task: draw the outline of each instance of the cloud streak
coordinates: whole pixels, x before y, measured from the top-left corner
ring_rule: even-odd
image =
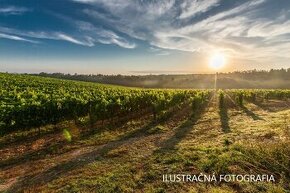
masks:
[[[76,2],[90,5],[90,8],[82,10],[85,14],[98,21],[104,21],[109,26],[133,38],[146,41],[151,45],[160,49],[168,49],[193,52],[211,52],[216,49],[227,50],[233,57],[237,57],[251,59],[263,58],[263,56],[268,59],[271,52],[271,58],[275,57],[286,56],[290,31],[290,24],[289,22],[290,14],[289,10],[290,4],[284,1],[284,6],[288,7],[288,11],[282,6],[272,10],[273,4],[268,0],[246,1],[236,1],[225,8],[224,1],[219,0],[199,1],[201,0],[157,1],[152,0],[146,1],[123,0],[121,4],[118,0],[73,0]],[[271,17],[265,14],[271,10]],[[100,6],[104,11],[99,11]]]
[[[66,20],[70,22],[73,26],[77,26],[78,29],[84,34],[88,37],[90,37],[91,41],[93,44],[94,46],[94,43],[111,44],[114,44],[124,48],[131,49],[135,48],[136,46],[136,44],[128,41],[124,38],[118,35],[114,32],[113,31],[104,29],[100,27],[97,27],[92,24],[88,22],[80,21],[73,21],[70,19],[66,18]]]
[[[206,12],[213,7],[217,6],[220,0],[210,0],[206,1],[190,0],[186,0],[181,3],[181,13],[179,17],[180,19],[189,18],[187,17],[192,17],[200,13],[202,13]]]
[[[92,47],[98,44],[113,44],[123,48],[132,49],[136,47],[135,43],[130,41],[111,30],[106,29],[94,25],[90,22],[72,19],[70,16],[66,16],[59,13],[51,12],[52,16],[56,17],[61,20],[71,25],[71,27],[76,29],[73,31],[65,31],[44,30],[36,29],[38,30],[28,30],[18,29],[6,27],[0,25],[0,33],[2,34],[0,38],[22,41],[33,43],[38,42],[37,40],[31,40],[27,38],[50,40],[55,40],[64,41],[79,45],[84,46]],[[32,10],[24,7],[9,6],[7,7],[0,8],[0,14],[4,14],[8,16],[15,15],[19,15]],[[82,1],[85,2],[92,2],[90,1]]]
[[[21,41],[33,43],[39,43],[36,41],[30,40],[25,38],[13,35],[8,34],[0,33],[0,39],[2,38],[4,39],[8,39],[17,41]]]
[[[8,6],[6,7],[4,7],[0,8],[0,15],[21,15],[26,12],[30,11],[30,9],[24,7]]]
[[[156,55],[164,55],[174,52],[174,50],[185,52],[194,52],[202,54],[209,54],[215,50],[222,50],[232,57],[239,58],[244,58],[257,61],[275,61],[275,58],[285,58],[284,63],[289,60],[290,38],[290,2],[283,0],[272,1],[270,0],[245,0],[241,1],[235,0],[230,1],[222,0],[112,0],[67,0],[66,5],[71,8],[71,12],[64,11],[60,13],[58,9],[48,10],[52,13],[50,16],[61,21],[66,25],[66,29],[15,29],[15,25],[8,28],[0,28],[0,33],[7,35],[1,38],[20,40],[18,41],[24,41],[32,39],[36,41],[45,39],[49,40],[64,41],[83,46],[93,47],[102,44],[116,45],[123,48],[132,49],[139,47],[138,44],[142,44],[146,45],[145,51],[149,52]],[[9,6],[0,8],[0,14],[6,14],[13,15],[25,13],[30,10],[21,6]],[[32,6],[31,10],[35,10]]]
[[[79,45],[91,47],[95,46],[97,43],[108,44],[115,44],[121,47],[130,49],[135,48],[136,44],[128,42],[127,40],[121,37],[120,37],[113,32],[111,31],[104,30],[100,28],[99,29],[94,27],[89,30],[89,29],[84,30],[81,26],[79,29],[81,30],[93,32],[86,35],[84,34],[77,38],[67,34],[63,32],[55,32],[33,31],[26,31],[0,27],[0,31],[12,34],[13,35],[3,34],[5,33],[0,33],[0,38],[4,38],[12,40],[16,40],[34,43],[38,42],[39,41],[30,40],[22,37],[24,37],[36,39],[57,40],[64,41]]]

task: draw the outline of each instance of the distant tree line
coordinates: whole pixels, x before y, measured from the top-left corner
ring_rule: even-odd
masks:
[[[268,71],[264,70],[257,70],[241,71],[237,71],[229,73],[223,73],[223,75],[230,77],[238,77],[244,79],[256,80],[271,79],[275,79],[290,80],[290,68],[286,69],[282,68],[283,69],[272,69]]]
[[[165,75],[119,75],[87,74],[81,74],[47,73],[43,72],[38,74],[31,74],[36,76],[49,77],[63,79],[83,81],[128,86],[138,87],[155,88],[213,88],[214,82],[214,74],[191,74]],[[260,70],[238,71],[226,73],[219,73],[218,78],[218,87],[221,88],[290,88],[290,68],[286,69],[272,69],[268,71],[264,70]]]

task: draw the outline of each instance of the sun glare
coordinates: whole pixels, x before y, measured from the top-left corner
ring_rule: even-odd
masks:
[[[209,63],[210,67],[216,70],[217,70],[223,67],[224,66],[226,61],[225,60],[225,55],[221,53],[215,53],[210,59]]]

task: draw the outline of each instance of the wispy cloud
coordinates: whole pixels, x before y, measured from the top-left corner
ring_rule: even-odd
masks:
[[[71,36],[61,32],[50,32],[36,31],[32,31],[16,30],[16,29],[0,27],[0,33],[3,32],[2,34],[2,38],[6,38],[8,39],[24,41],[32,43],[38,42],[38,41],[26,39],[29,38],[37,39],[58,40],[65,41],[76,44],[86,46],[92,46],[94,45],[92,41],[91,41],[89,37],[85,37],[83,40],[79,40]],[[8,32],[11,35],[7,35]]]
[[[121,3],[116,0],[72,0],[79,3],[90,4],[90,8],[84,9],[84,13],[97,21],[102,21],[114,29],[128,35],[128,36],[146,41],[155,48],[169,49],[176,50],[194,52],[211,52],[216,49],[225,50],[230,53],[233,57],[245,57],[249,59],[268,58],[270,51],[272,57],[279,57],[286,54],[287,47],[290,31],[290,25],[289,21],[290,15],[289,11],[282,6],[271,11],[271,15],[265,15],[271,8],[271,3],[269,0],[245,1],[236,1],[225,8],[222,0],[215,0],[203,1],[199,0],[159,1],[141,1],[125,0]],[[99,12],[100,6],[104,11]]]
[[[165,56],[170,55],[170,52],[168,50],[162,49],[155,47],[150,47],[149,50],[149,52],[155,53],[157,56]]]
[[[26,12],[31,11],[30,9],[24,7],[8,6],[6,7],[4,7],[0,8],[0,14],[5,15],[20,15]]]
[[[110,44],[129,49],[136,48],[139,42],[149,45],[146,49],[155,54],[164,54],[171,53],[175,50],[187,52],[195,52],[203,54],[207,54],[217,49],[222,50],[234,57],[239,58],[266,60],[270,61],[269,57],[275,58],[290,57],[288,53],[290,45],[289,41],[290,35],[290,1],[277,0],[280,2],[268,0],[245,0],[241,1],[237,0],[228,1],[222,0],[115,0],[70,0],[66,2],[73,5],[71,8],[74,12],[66,12],[60,13],[54,10],[50,11],[59,15],[53,17],[66,22],[66,29],[62,30],[58,28],[54,29],[15,30],[4,30],[0,28],[1,33],[20,37],[20,38],[37,40],[40,39],[49,39],[70,42],[74,44],[91,47],[100,44]],[[0,14],[6,13],[15,14],[28,11],[24,8],[17,11],[17,7],[0,8]]]
[[[78,35],[78,37],[74,37],[63,32],[55,32],[33,31],[26,31],[9,28],[0,27],[0,32],[2,32],[9,33],[13,35],[9,35],[1,33],[0,38],[4,38],[8,39],[25,41],[32,43],[38,42],[36,41],[27,39],[22,37],[38,39],[56,40],[65,41],[75,44],[90,47],[94,46],[98,43],[107,44],[115,44],[121,47],[128,48],[128,49],[135,48],[136,45],[127,41],[127,40],[115,34],[114,32],[105,30],[100,28],[96,28],[92,26],[88,23],[83,22],[78,26],[80,30],[92,32],[90,33]],[[77,23],[80,24],[80,22]]]
[[[73,21],[70,19],[66,18],[66,20],[70,21],[73,25],[77,27],[82,33],[90,36],[92,41],[96,43],[109,44],[115,44],[121,47],[131,49],[136,47],[136,44],[128,41],[124,38],[118,35],[114,32],[113,31],[104,29],[100,27],[97,27],[92,24],[88,22],[80,21]]]
[[[66,34],[62,33],[53,33],[52,37],[51,35],[50,35],[45,38],[49,39],[62,40],[70,42],[76,44],[85,46],[89,46],[90,47],[94,46],[93,42],[90,37],[86,37],[85,40],[85,41],[78,40]]]
[[[193,0],[186,0],[181,3],[181,13],[179,17],[181,19],[187,18],[188,17],[192,17],[196,15],[197,14],[206,12],[211,8],[217,6],[220,0],[209,0],[205,1]]]
[[[21,41],[33,43],[39,43],[36,41],[27,39],[19,36],[13,35],[8,34],[0,33],[0,40],[1,38],[8,39],[17,41]]]

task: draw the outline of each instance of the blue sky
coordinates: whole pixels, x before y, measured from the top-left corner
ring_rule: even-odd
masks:
[[[36,0],[0,0],[0,71],[19,72],[51,72],[125,74],[148,72],[179,73],[205,73],[213,71],[208,67],[209,58],[216,52],[223,53],[226,57],[226,65],[221,71],[245,70],[249,69],[290,68],[290,1],[286,0],[158,0]]]

